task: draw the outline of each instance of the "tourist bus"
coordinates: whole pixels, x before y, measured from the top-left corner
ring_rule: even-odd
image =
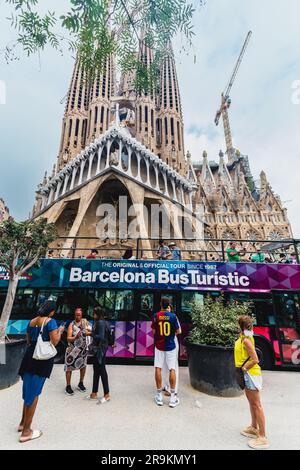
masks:
[[[94,306],[102,306],[107,314],[107,318],[115,327],[115,346],[110,348],[108,354],[109,360],[130,363],[143,363],[153,361],[153,337],[151,327],[151,319],[154,313],[159,310],[162,297],[168,297],[182,325],[182,334],[180,338],[180,358],[183,363],[187,360],[184,340],[191,328],[191,301],[203,302],[206,296],[218,297],[222,293],[225,302],[236,301],[249,303],[255,320],[255,332],[256,348],[262,367],[268,369],[278,366],[286,368],[300,366],[300,265],[215,262],[138,260],[42,259],[38,268],[34,268],[20,280],[7,333],[13,335],[22,335],[26,333],[27,324],[36,314],[38,306],[48,298],[56,299],[57,307],[56,319],[67,324],[72,320],[75,307],[82,307],[86,317],[91,319]],[[8,275],[3,269],[0,273],[0,311],[4,304],[8,282]],[[58,347],[57,361],[62,361],[66,344],[65,337]]]

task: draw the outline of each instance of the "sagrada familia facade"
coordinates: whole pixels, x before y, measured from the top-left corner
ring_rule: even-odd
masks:
[[[183,249],[187,244],[188,235],[182,235],[182,218],[188,219],[192,233],[201,218],[204,233],[197,234],[198,238],[204,238],[216,255],[213,259],[217,259],[218,243],[210,240],[216,239],[273,240],[292,237],[292,233],[285,209],[270,185],[264,171],[260,175],[260,184],[256,183],[251,173],[248,157],[237,151],[228,158],[221,151],[216,160],[211,160],[205,151],[201,154],[202,159],[198,164],[192,161],[200,159],[200,155],[192,155],[185,150],[183,113],[174,57],[171,50],[161,66],[159,88],[140,93],[136,91],[134,72],[122,76],[117,85],[114,56],[109,58],[104,69],[96,74],[92,87],[85,79],[85,75],[80,63],[76,62],[67,98],[58,156],[51,175],[46,175],[38,187],[32,217],[42,216],[56,224],[60,238],[57,247],[67,256],[83,253],[79,249],[86,247],[101,249],[119,248],[121,254],[125,249],[135,246],[128,234],[100,238],[97,229],[100,215],[98,209],[100,204],[113,204],[117,209],[120,196],[126,196],[131,204],[141,204],[150,209],[153,204],[159,204],[170,221],[171,236],[182,240],[177,242]],[[139,232],[143,249],[151,251],[158,242],[151,240],[153,218],[143,212],[137,214]],[[153,60],[153,52],[142,43],[138,55],[145,66],[150,66]],[[79,237],[91,237],[88,241]]]
[[[9,217],[9,210],[4,201],[1,197],[0,199],[0,224],[3,221],[8,219]]]

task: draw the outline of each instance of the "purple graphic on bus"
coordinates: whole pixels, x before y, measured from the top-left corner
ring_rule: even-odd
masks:
[[[140,288],[184,290],[193,289],[231,291],[266,292],[275,289],[279,290],[300,289],[300,265],[276,264],[241,263],[233,263],[154,261],[98,260],[69,259],[42,260],[40,267],[31,269],[30,278],[19,280],[19,287],[42,287],[46,285],[50,287],[75,288],[117,288]],[[7,286],[8,278],[3,271],[0,280],[0,286]]]

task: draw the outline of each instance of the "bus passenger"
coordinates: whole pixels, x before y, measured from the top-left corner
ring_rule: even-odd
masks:
[[[96,307],[93,312],[94,320],[93,331],[86,333],[93,338],[92,348],[94,352],[93,363],[93,384],[92,393],[86,397],[89,400],[98,400],[96,404],[103,404],[110,401],[109,387],[108,380],[108,375],[106,369],[106,357],[109,341],[109,331],[110,333],[109,324],[105,320],[105,313],[100,307]],[[98,399],[99,378],[101,378],[104,394],[102,398]]]
[[[133,250],[130,248],[126,250],[122,257],[122,259],[133,260],[137,259],[136,258],[133,254]]]
[[[256,253],[252,254],[250,260],[252,262],[258,263],[262,263],[265,262],[265,255],[261,250],[261,248],[257,247],[256,249]]]
[[[92,249],[89,255],[87,255],[86,259],[96,259],[98,257],[98,253],[99,253],[97,249]]]
[[[241,250],[239,252],[236,248],[236,243],[234,242],[230,242],[229,244],[229,248],[227,249],[227,253],[228,261],[231,262],[240,262],[240,260],[241,256],[245,255],[246,251],[245,247]]]
[[[85,377],[88,353],[89,342],[90,338],[86,336],[86,331],[91,331],[91,326],[86,319],[82,318],[83,315],[82,308],[75,308],[75,319],[69,324],[67,332],[68,348],[67,346],[65,357],[65,364],[64,369],[66,373],[66,387],[65,391],[66,395],[71,396],[75,394],[71,386],[71,380],[72,372],[78,370],[80,371],[80,380],[77,389],[82,393],[87,392],[83,382]]]
[[[250,426],[241,431],[242,435],[251,439],[248,443],[249,447],[256,449],[266,449],[270,446],[265,434],[265,417],[260,398],[260,391],[262,388],[262,380],[261,369],[259,365],[259,360],[255,348],[255,344],[253,336],[253,324],[250,316],[240,316],[238,322],[240,330],[240,335],[235,344],[234,350],[235,364],[236,368],[241,368],[244,374],[245,388],[245,393],[249,403],[252,422]]]
[[[55,301],[48,300],[41,305],[38,311],[38,316],[31,320],[27,328],[27,337],[28,347],[26,351],[19,370],[19,374],[23,381],[23,398],[24,402],[22,419],[18,428],[18,432],[22,432],[18,442],[24,443],[28,441],[36,439],[42,436],[41,430],[32,430],[31,426],[38,402],[39,395],[41,394],[46,378],[50,378],[52,371],[54,362],[54,358],[43,360],[39,360],[33,359],[33,356],[39,335],[42,331],[42,337],[43,341],[50,341],[55,346],[60,342],[61,336],[64,330],[64,326],[58,328],[56,321],[52,318],[55,314],[56,306]]]
[[[162,260],[167,260],[172,258],[172,254],[169,248],[165,243],[164,240],[159,240],[159,245],[157,249],[156,254],[157,259]]]
[[[171,259],[176,260],[181,260],[182,258],[181,251],[179,247],[177,246],[175,242],[171,242],[170,244],[169,242],[169,248],[171,252]]]
[[[176,315],[170,311],[170,303],[168,299],[163,297],[161,301],[161,311],[157,312],[154,317],[152,323],[152,329],[154,337],[155,353],[155,358],[154,362],[155,370],[155,376],[157,391],[155,397],[155,401],[158,406],[163,406],[162,385],[162,370],[165,360],[169,371],[170,393],[171,391],[169,406],[173,408],[179,405],[179,400],[176,394],[176,366],[177,356],[175,340],[175,335],[181,334],[181,329]]]

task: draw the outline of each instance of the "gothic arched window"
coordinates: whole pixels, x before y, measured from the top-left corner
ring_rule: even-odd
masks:
[[[252,229],[250,230],[248,230],[246,234],[246,238],[249,240],[257,240],[259,237],[259,233]]]
[[[222,239],[231,240],[231,239],[235,239],[236,237],[236,236],[233,230],[225,230],[222,235]]]
[[[272,240],[280,240],[282,237],[281,233],[277,230],[272,230],[269,234],[268,238]]]

